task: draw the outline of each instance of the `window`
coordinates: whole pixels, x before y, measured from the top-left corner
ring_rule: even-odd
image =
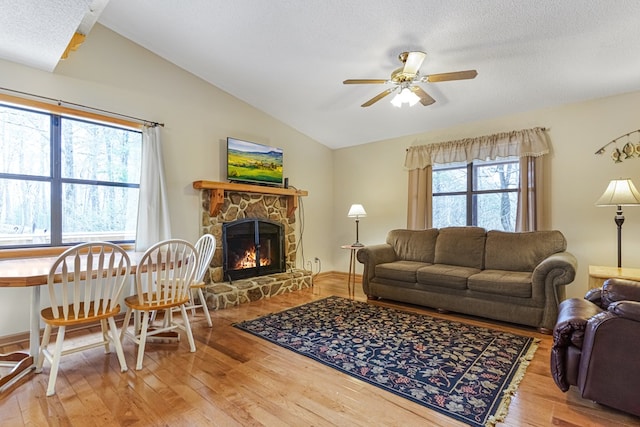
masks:
[[[59,246],[87,241],[104,240],[122,243],[134,241],[135,237],[141,161],[142,135],[140,131],[124,127],[5,104],[0,105],[0,247]]]
[[[434,165],[432,173],[433,219],[433,227],[460,226],[473,225],[495,230],[514,231],[515,227],[519,178],[519,162],[515,157],[499,161],[476,161],[467,164],[461,163],[455,163],[443,165]]]

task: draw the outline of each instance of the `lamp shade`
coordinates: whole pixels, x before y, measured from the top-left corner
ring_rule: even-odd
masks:
[[[362,217],[366,217],[366,212],[361,204],[352,204],[348,213],[348,217],[353,217],[357,218]]]
[[[630,179],[617,179],[610,182],[607,188],[600,198],[596,201],[596,206],[619,206],[640,205],[640,194]]]

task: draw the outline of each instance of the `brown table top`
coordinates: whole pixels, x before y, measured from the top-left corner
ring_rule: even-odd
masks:
[[[51,266],[57,258],[56,256],[49,256],[45,257],[35,257],[4,259],[0,260],[0,287],[23,287],[38,286],[47,284],[47,279]],[[144,252],[128,252],[131,262],[131,274],[135,274],[135,269]]]

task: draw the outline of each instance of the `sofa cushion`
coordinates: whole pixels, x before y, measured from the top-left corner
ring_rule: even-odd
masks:
[[[435,264],[421,268],[416,272],[417,282],[420,284],[444,287],[455,289],[467,289],[467,278],[481,271],[479,269],[467,267],[463,267],[454,265]]]
[[[514,297],[529,298],[532,296],[532,273],[528,272],[520,272],[500,270],[486,270],[468,277],[467,286],[470,290],[480,292]]]
[[[485,269],[517,271],[533,271],[538,264],[550,255],[566,250],[566,240],[561,232],[555,230],[528,232],[508,232],[493,230],[486,233]]]
[[[393,247],[399,260],[417,261],[427,263],[433,263],[435,250],[436,239],[438,235],[438,229],[415,230],[409,230],[400,229],[390,231],[387,236],[386,242]]]
[[[449,227],[440,229],[436,242],[435,251],[434,264],[443,264],[455,266],[460,266],[478,269],[483,269],[486,230],[482,227]]]
[[[389,279],[414,283],[416,282],[416,270],[429,264],[412,261],[401,261],[403,260],[390,263],[383,263],[375,266],[375,276],[377,277]]]

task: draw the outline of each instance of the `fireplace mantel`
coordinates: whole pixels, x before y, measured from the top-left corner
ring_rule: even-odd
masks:
[[[209,212],[212,217],[218,214],[224,202],[224,191],[230,191],[265,194],[283,196],[287,197],[287,215],[290,216],[294,213],[298,206],[298,196],[308,196],[307,190],[299,190],[291,188],[284,188],[234,183],[224,182],[220,182],[200,180],[193,182],[193,189],[210,190],[210,201]]]

